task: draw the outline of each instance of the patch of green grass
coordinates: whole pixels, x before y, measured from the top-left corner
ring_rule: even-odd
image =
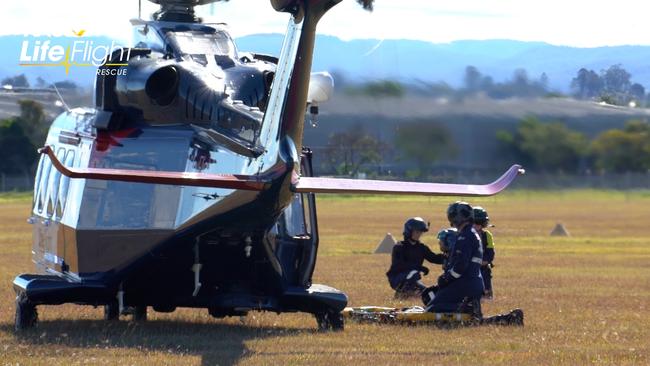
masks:
[[[31,191],[21,192],[15,192],[4,192],[0,193],[0,204],[4,203],[21,202],[31,202],[33,198],[33,194]]]

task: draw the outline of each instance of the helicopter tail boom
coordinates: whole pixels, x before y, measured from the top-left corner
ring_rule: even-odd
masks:
[[[526,171],[519,165],[514,165],[494,182],[484,185],[425,183],[394,181],[368,180],[312,177],[303,177],[294,183],[294,191],[300,193],[338,193],[361,194],[391,194],[441,196],[489,196],[497,194],[507,187],[519,175]]]

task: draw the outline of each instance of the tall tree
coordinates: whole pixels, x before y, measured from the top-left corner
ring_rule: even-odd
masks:
[[[397,149],[401,152],[403,157],[413,161],[417,164],[420,176],[425,176],[429,174],[433,163],[437,161],[442,155],[453,155],[456,151],[449,131],[442,125],[435,122],[427,121],[400,125],[395,136],[395,144]]]
[[[575,96],[581,99],[593,98],[599,96],[603,88],[603,81],[599,75],[594,71],[581,68],[578,72],[576,77],[572,79],[571,87],[574,91]]]
[[[362,126],[358,125],[347,131],[335,133],[330,136],[325,151],[325,165],[336,172],[337,174],[353,176],[362,171],[368,171],[367,166],[380,163],[382,160],[382,154],[387,148],[386,144],[369,135]]]
[[[468,91],[473,92],[479,90],[482,78],[481,74],[476,67],[470,65],[465,68],[464,83],[465,87]]]
[[[3,79],[0,83],[0,84],[5,85],[10,85],[14,87],[23,87],[28,88],[30,85],[28,80],[25,74],[21,74],[11,77],[7,77]]]
[[[645,89],[642,85],[638,83],[633,83],[630,87],[629,93],[632,98],[638,102],[640,102],[644,101],[645,97]]]
[[[19,100],[18,102],[21,112],[20,116],[16,118],[16,122],[20,125],[25,134],[34,146],[42,146],[45,142],[49,126],[47,122],[43,107],[41,104],[33,100]]]
[[[607,171],[618,172],[647,172],[650,168],[650,123],[638,120],[632,120],[627,123],[624,129],[612,129],[604,132],[595,138],[591,145],[591,152],[595,159],[596,166]]]
[[[528,117],[520,122],[514,134],[506,131],[497,132],[497,138],[509,148],[514,150],[514,155],[521,156],[531,164],[531,169],[548,172],[569,171],[576,171],[579,166],[581,159],[587,153],[587,140],[583,134],[569,129],[563,124],[559,122],[541,122],[535,117]]]
[[[605,91],[612,94],[626,94],[629,90],[631,84],[630,80],[631,74],[622,68],[621,64],[611,65],[608,69],[602,71],[602,79],[603,77]]]
[[[37,158],[37,154],[34,145],[32,145],[28,137],[16,119],[0,120],[0,145],[2,148],[2,159],[0,159],[0,173],[13,174],[20,173],[27,174],[31,169]]]

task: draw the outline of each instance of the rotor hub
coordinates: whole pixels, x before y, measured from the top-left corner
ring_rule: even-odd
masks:
[[[200,23],[202,19],[196,17],[194,9],[195,6],[203,5],[218,2],[223,0],[148,0],[151,2],[160,5],[160,10],[159,10],[152,14],[153,20],[160,21],[181,22]]]

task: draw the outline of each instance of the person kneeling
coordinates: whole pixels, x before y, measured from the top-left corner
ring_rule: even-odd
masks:
[[[427,310],[433,312],[464,312],[471,313],[480,318],[480,299],[483,293],[483,281],[480,274],[480,268],[483,255],[481,241],[476,231],[473,227],[473,209],[468,203],[459,201],[448,206],[447,214],[450,224],[458,230],[456,240],[447,262],[444,273],[438,279],[438,288],[435,294],[431,294],[432,299],[427,305]]]
[[[409,218],[405,223],[403,232],[404,240],[398,243],[393,247],[391,267],[386,274],[391,288],[395,290],[395,298],[404,298],[414,296],[419,296],[426,287],[421,281],[421,273],[426,276],[430,270],[422,265],[425,259],[431,263],[440,264],[444,263],[445,257],[441,254],[437,254],[431,251],[426,245],[419,241],[422,234],[428,231],[428,224],[420,217]]]

